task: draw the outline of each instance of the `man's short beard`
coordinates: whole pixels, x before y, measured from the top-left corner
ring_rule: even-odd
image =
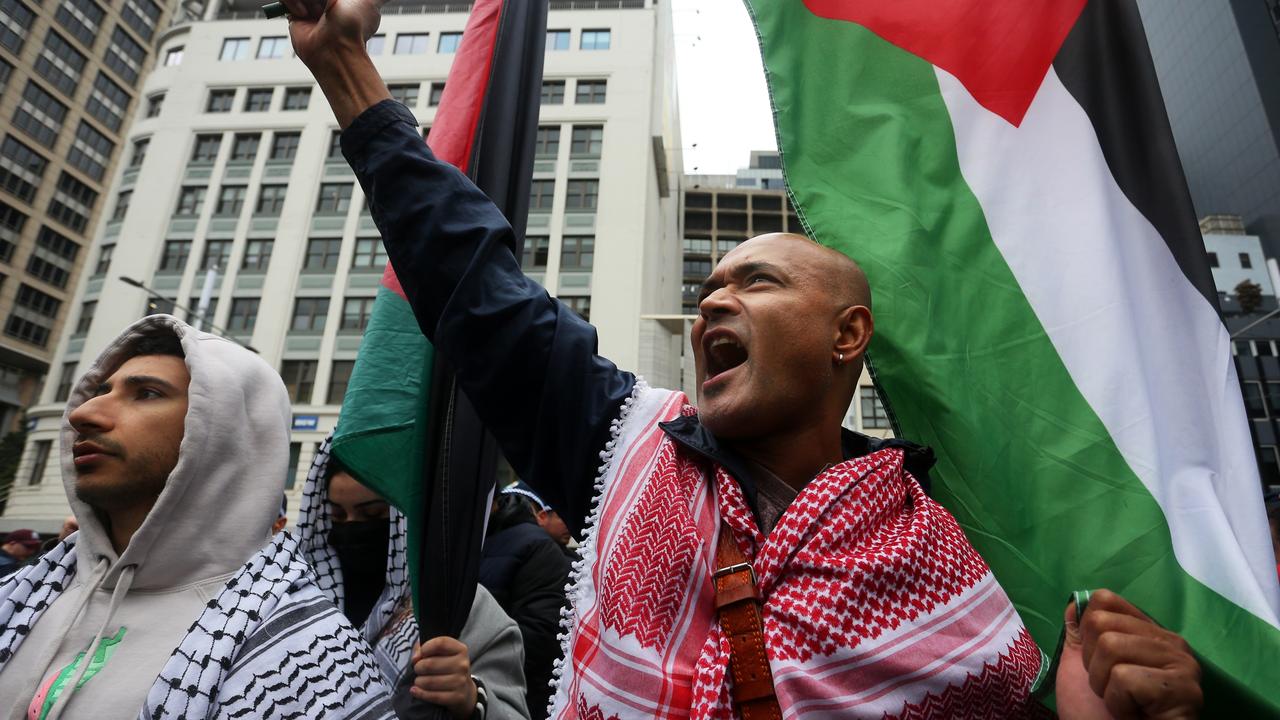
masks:
[[[136,456],[125,464],[123,477],[115,481],[102,481],[91,473],[78,475],[75,487],[76,497],[98,510],[109,511],[137,506],[142,503],[152,503],[163,490],[172,469],[176,463],[167,463],[156,456]]]

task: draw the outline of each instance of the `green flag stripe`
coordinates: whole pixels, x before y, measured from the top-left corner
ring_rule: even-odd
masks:
[[[1053,648],[1069,591],[1079,587],[1109,587],[1127,596],[1159,621],[1182,632],[1197,651],[1226,673],[1209,688],[1216,712],[1229,691],[1248,708],[1280,713],[1280,705],[1266,698],[1276,671],[1265,659],[1280,645],[1275,629],[1193,580],[1177,564],[1164,514],[1124,460],[1096,414],[1079,393],[991,237],[982,210],[960,173],[952,126],[932,66],[853,24],[816,18],[798,2],[753,1],[790,189],[797,209],[817,240],[849,254],[864,267],[874,289],[877,334],[872,346],[876,376],[904,436],[933,446],[939,455],[935,495],[954,514],[993,569],[1041,646]]]

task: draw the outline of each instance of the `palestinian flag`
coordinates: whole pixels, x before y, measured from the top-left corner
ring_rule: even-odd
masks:
[[[415,610],[422,636],[458,635],[470,611],[498,449],[422,333],[392,267],[388,263],[362,342],[332,442],[334,456],[405,514],[408,522],[408,558]],[[479,0],[475,1],[427,142],[438,158],[459,167],[501,208],[520,238],[525,227],[539,104],[547,11],[547,0]]]
[[[791,199],[814,239],[850,255],[867,271],[875,297],[874,377],[901,435],[933,446],[938,456],[934,490],[990,564],[1042,648],[1053,650],[1070,590],[1110,587],[1186,638],[1205,664],[1209,718],[1280,715],[1280,596],[1246,417],[1204,250],[1135,4],[1123,0],[747,0],[759,34]]]

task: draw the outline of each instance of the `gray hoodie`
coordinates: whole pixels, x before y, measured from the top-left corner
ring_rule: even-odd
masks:
[[[61,670],[89,648],[95,647],[87,678],[70,697],[62,717],[134,718],[180,643],[220,602],[226,605],[228,580],[251,569],[245,563],[267,551],[287,472],[291,410],[281,377],[257,355],[228,340],[196,331],[171,316],[155,315],[133,324],[103,352],[72,390],[63,420],[61,450],[65,491],[81,529],[26,579],[0,588],[0,718],[22,719],[33,706],[39,718],[58,714],[39,702]],[[67,419],[132,354],[131,348],[143,335],[171,331],[181,340],[191,378],[185,427],[178,460],[154,506],[121,555],[116,554],[97,512],[75,496],[76,477],[71,449],[77,435]],[[12,640],[14,600],[59,571],[71,579],[55,584],[46,608],[29,619],[30,629]],[[277,542],[274,555],[287,563],[297,541],[285,548]],[[293,579],[292,590],[315,585],[308,571],[301,580]],[[262,581],[264,573],[256,570],[248,581]],[[237,642],[245,639],[250,626],[241,629]],[[385,692],[376,681],[371,693]]]

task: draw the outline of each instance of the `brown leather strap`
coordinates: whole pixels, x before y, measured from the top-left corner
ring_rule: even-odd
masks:
[[[776,696],[764,641],[761,602],[755,583],[754,572],[735,542],[730,528],[722,522],[719,535],[714,578],[717,609],[721,626],[728,636],[730,644],[730,670],[733,681],[732,699],[744,720],[781,720],[782,716]]]

